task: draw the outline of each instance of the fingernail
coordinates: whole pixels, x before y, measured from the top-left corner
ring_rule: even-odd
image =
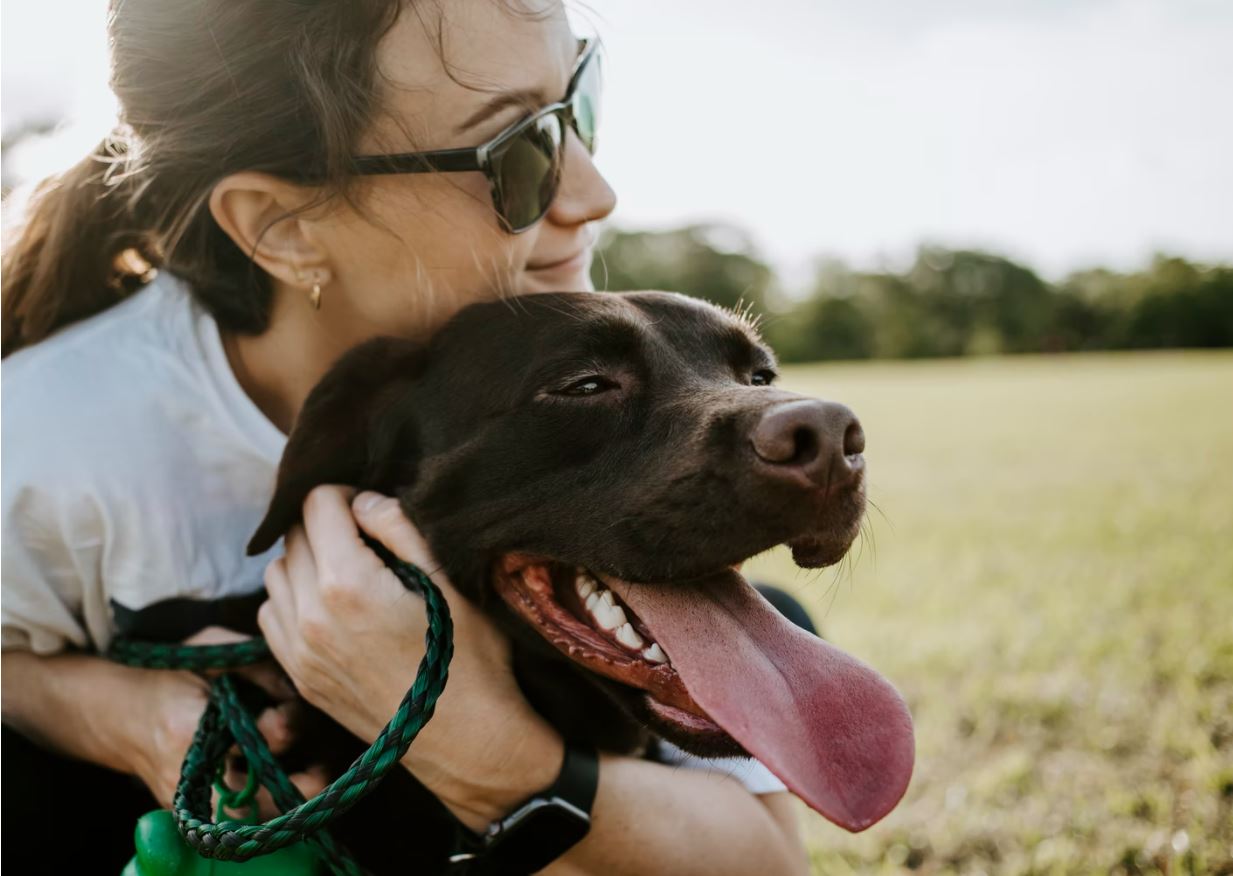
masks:
[[[375,492],[367,491],[359,494],[354,501],[353,506],[356,511],[362,513],[372,510],[378,504],[385,498],[380,494]]]

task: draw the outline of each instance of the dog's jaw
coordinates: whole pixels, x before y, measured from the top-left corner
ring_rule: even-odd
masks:
[[[494,588],[511,611],[553,648],[602,687],[638,722],[687,750],[706,756],[741,755],[745,750],[694,702],[661,646],[655,642],[641,620],[607,588],[587,572],[544,558],[514,552],[503,557],[492,574]]]

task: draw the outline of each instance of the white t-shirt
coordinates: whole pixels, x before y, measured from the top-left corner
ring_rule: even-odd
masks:
[[[244,393],[228,364],[216,322],[192,300],[182,283],[165,273],[128,300],[5,359],[2,374],[3,435],[3,647],[54,653],[67,647],[103,651],[116,631],[174,636],[178,626],[196,619],[193,630],[217,620],[212,603],[260,591],[271,554],[247,558],[244,545],[266,512],[285,438]],[[166,600],[182,600],[153,610],[153,616],[139,613]]]
[[[5,359],[2,370],[3,514],[2,597],[3,648],[50,654],[69,648],[102,652],[117,633],[175,641],[211,624],[246,628],[262,598],[263,570],[282,545],[258,557],[245,556],[245,545],[266,511],[286,438],[247,397],[228,364],[217,323],[190,295],[184,283],[164,272],[132,298]],[[741,761],[738,777],[756,794],[784,788],[760,764]],[[682,763],[732,774],[731,764],[698,760]]]

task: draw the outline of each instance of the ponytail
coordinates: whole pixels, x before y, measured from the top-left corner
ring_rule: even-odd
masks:
[[[130,177],[122,173],[127,150],[120,138],[110,135],[90,155],[64,173],[43,182],[35,190],[16,235],[3,254],[2,329],[0,333],[0,356],[5,357],[28,345],[36,343],[66,325],[106,309],[143,284],[159,260],[153,232],[140,221],[139,194]]]
[[[273,297],[273,280],[216,224],[208,208],[210,191],[228,173],[255,171],[310,184],[331,196],[348,192],[351,154],[380,107],[379,45],[408,0],[349,0],[345,3],[266,2],[246,3],[210,0],[110,0],[108,30],[112,64],[111,86],[118,99],[122,124],[78,165],[41,185],[4,248],[0,351],[2,357],[43,339],[64,326],[107,309],[143,285],[156,267],[178,276],[224,331],[258,335],[268,327]]]

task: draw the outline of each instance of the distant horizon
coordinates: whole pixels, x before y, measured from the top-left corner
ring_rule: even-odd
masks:
[[[1136,260],[1133,256],[1120,265],[1097,259],[1077,262],[1054,273],[1008,247],[1001,247],[996,244],[935,239],[923,239],[894,251],[885,251],[861,258],[824,248],[785,265],[771,257],[749,227],[740,225],[739,220],[715,219],[700,216],[658,226],[628,224],[618,217],[603,224],[625,233],[664,233],[691,227],[715,226],[739,229],[749,233],[754,254],[773,269],[789,294],[795,296],[807,294],[805,286],[813,281],[818,265],[834,261],[855,272],[902,273],[911,267],[921,249],[934,247],[954,252],[971,251],[1001,257],[1031,270],[1042,279],[1051,284],[1061,283],[1073,274],[1089,270],[1105,269],[1121,274],[1131,274],[1147,269],[1157,257],[1177,257],[1205,267],[1233,267],[1233,245],[1222,255],[1209,258],[1172,248],[1159,248],[1146,251]],[[721,251],[739,251],[722,245],[714,247]]]
[[[624,230],[650,230],[714,223],[743,227],[788,289],[801,288],[819,259],[836,258],[859,270],[903,266],[922,244],[992,252],[1024,264],[1052,283],[1085,268],[1137,271],[1160,252],[1203,263],[1229,263],[1233,254],[1233,115],[1224,110],[1233,78],[1233,3],[1205,0],[942,0],[926,9],[903,0],[767,0],[754,15],[745,3],[693,0],[667,5],[643,0],[590,0],[573,14],[585,29],[598,28],[608,50],[607,99],[597,162],[621,198],[611,224]],[[104,11],[61,0],[3,0],[3,125],[6,134],[34,120],[67,119],[63,135],[5,151],[6,178],[41,177],[83,156],[107,129],[114,105],[106,86]]]

